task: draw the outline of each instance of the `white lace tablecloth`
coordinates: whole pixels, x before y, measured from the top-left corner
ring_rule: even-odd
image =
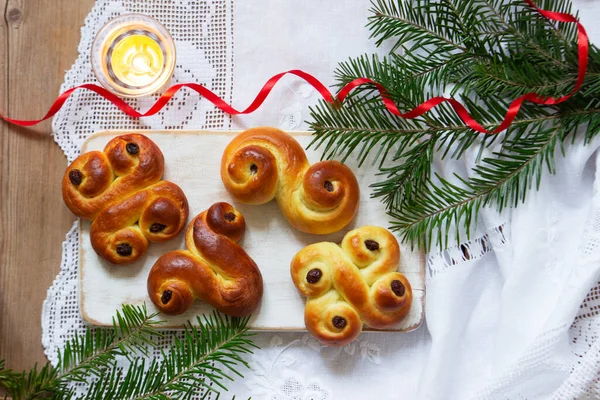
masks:
[[[600,399],[600,178],[597,148],[600,141],[586,147],[570,146],[567,160],[557,156],[558,175],[545,177],[539,192],[531,192],[525,205],[501,215],[484,210],[477,235],[471,242],[429,256],[425,325],[409,334],[365,333],[358,340],[341,349],[322,347],[305,333],[259,334],[256,339],[262,349],[248,358],[252,368],[231,386],[231,393],[243,398],[288,400],[329,399]],[[333,83],[333,72],[338,62],[359,54],[377,52],[365,26],[369,1],[306,0],[302,1],[166,0],[98,0],[84,23],[77,61],[67,73],[61,90],[94,80],[88,55],[95,32],[109,19],[125,12],[139,12],[153,16],[166,25],[176,41],[178,60],[172,82],[201,82],[238,108],[247,106],[269,76],[296,67],[311,72],[327,84]],[[306,129],[307,109],[319,99],[315,91],[297,78],[285,78],[260,110],[249,116],[230,118],[190,91],[180,91],[163,112],[151,118],[132,120],[90,92],[76,92],[53,120],[54,137],[71,162],[78,155],[83,140],[95,131],[110,129],[235,129],[267,124],[289,130]],[[56,363],[56,351],[75,333],[85,330],[78,308],[78,235],[76,222],[64,241],[61,271],[49,291],[42,314],[43,344],[50,360]],[[573,3],[582,10],[582,19],[593,40],[599,41],[599,1],[579,0]],[[443,165],[446,173],[473,165],[468,156],[463,162]],[[132,106],[145,110],[156,98],[131,101]]]

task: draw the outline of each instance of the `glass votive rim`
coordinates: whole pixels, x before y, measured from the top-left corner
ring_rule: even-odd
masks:
[[[111,19],[100,28],[92,44],[91,57],[92,69],[100,84],[112,92],[122,97],[135,98],[154,94],[165,86],[172,76],[176,61],[176,50],[173,38],[167,29],[155,19],[147,15],[136,13],[127,13]],[[158,44],[163,54],[163,68],[153,81],[143,86],[130,86],[116,78],[116,76],[110,76],[110,61],[108,55],[109,51],[119,43],[116,39],[121,38],[125,32],[133,32],[129,35],[144,33]]]

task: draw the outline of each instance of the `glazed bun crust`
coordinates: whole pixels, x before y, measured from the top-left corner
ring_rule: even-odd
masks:
[[[145,254],[149,242],[162,242],[172,239],[182,231],[188,218],[189,208],[187,200],[181,188],[171,182],[161,180],[164,170],[164,157],[158,146],[144,135],[136,134],[126,134],[111,139],[102,152],[94,151],[83,154],[69,165],[62,180],[63,198],[68,208],[78,217],[93,221],[90,235],[92,246],[98,255],[108,261],[117,264],[127,264],[135,261]]]
[[[246,130],[234,138],[227,147],[224,152],[221,164],[221,178],[228,192],[238,201],[248,204],[263,204],[275,199],[288,222],[295,228],[306,233],[321,234],[333,233],[342,229],[352,221],[358,209],[360,191],[356,177],[348,167],[337,161],[323,161],[310,165],[302,147],[292,136],[278,129],[269,127],[260,127]]]
[[[147,285],[150,298],[159,310],[165,313],[174,315],[183,313],[188,310],[196,298],[208,303],[220,311],[232,316],[247,316],[256,310],[260,303],[263,292],[262,276],[256,264],[238,243],[245,231],[245,221],[243,216],[228,203],[217,203],[193,219],[186,232],[186,250],[180,250],[167,253],[158,259],[149,273]]]
[[[291,275],[294,283],[301,294],[307,297],[305,309],[305,323],[308,331],[323,344],[342,346],[351,342],[361,333],[364,324],[371,328],[382,329],[391,327],[399,322],[408,314],[412,301],[412,290],[409,282],[403,274],[397,272],[400,256],[400,249],[396,238],[386,229],[373,226],[365,226],[349,232],[344,238],[340,246],[333,243],[325,242],[309,245],[296,254],[291,263]]]
[[[95,251],[103,258],[115,264],[124,264],[133,262],[140,258],[146,252],[149,242],[165,242],[177,236],[183,229],[187,221],[189,207],[185,196],[180,187],[169,181],[162,181],[140,191],[105,209],[98,215],[92,224],[90,234],[91,244]]]
[[[105,147],[103,152],[93,151],[81,155],[68,166],[62,181],[62,188],[63,198],[68,208],[76,215],[81,218],[92,220],[109,205],[124,199],[133,193],[157,182],[161,179],[164,171],[164,156],[156,144],[145,136],[138,134],[127,134],[113,138]]]

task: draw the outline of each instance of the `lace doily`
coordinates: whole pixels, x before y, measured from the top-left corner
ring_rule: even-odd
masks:
[[[61,92],[71,87],[90,82],[97,83],[90,64],[91,46],[96,33],[108,20],[125,13],[136,12],[153,16],[167,28],[176,42],[177,52],[177,62],[173,77],[167,86],[182,82],[199,82],[214,91],[227,101],[231,103],[232,93],[233,35],[232,0],[206,1],[178,1],[172,2],[124,0],[116,1],[98,0],[87,17],[81,32],[81,40],[78,48],[79,56],[65,77]],[[125,116],[111,104],[90,92],[84,91],[75,92],[53,119],[53,138],[65,153],[69,163],[79,155],[81,146],[87,137],[95,132],[114,129],[228,129],[232,126],[230,117],[205,100],[193,95],[190,91],[183,90],[178,93],[162,112],[153,117],[137,120]],[[84,332],[86,327],[79,310],[78,278],[79,250],[78,222],[75,222],[63,244],[61,271],[48,291],[42,313],[42,341],[47,357],[53,363],[57,363],[57,353],[74,334]],[[153,338],[159,345],[154,350],[154,357],[160,357],[160,350],[166,348],[176,335],[182,338],[181,331],[172,331],[159,338]],[[131,105],[137,109],[148,109],[158,96],[130,100]],[[127,360],[118,360],[125,365]]]
[[[177,61],[173,77],[167,86],[185,82],[195,82],[203,84],[230,103],[232,98],[233,36],[232,0],[212,1],[150,1],[122,0],[116,1],[98,0],[86,19],[81,32],[81,41],[78,48],[79,55],[73,66],[66,74],[61,92],[71,87],[87,83],[97,83],[90,64],[91,46],[96,33],[108,20],[124,13],[136,12],[153,16],[167,28],[176,42]],[[231,117],[217,109],[210,103],[187,90],[181,90],[160,114],[142,119],[133,119],[126,116],[111,104],[90,91],[76,91],[53,119],[53,131],[55,140],[66,154],[69,162],[78,156],[83,141],[91,134],[102,130],[119,129],[230,129]],[[133,108],[147,110],[159,96],[152,96],[128,101]]]
[[[262,349],[247,357],[252,369],[241,372],[247,377],[230,385],[231,393],[243,398],[282,400],[377,398],[452,398],[495,399],[538,398],[539,388],[530,386],[535,381],[556,399],[600,397],[600,282],[580,279],[576,290],[584,291],[570,294],[582,307],[563,318],[567,324],[557,322],[539,331],[530,343],[520,343],[517,360],[508,360],[492,348],[504,349],[501,337],[494,337],[506,299],[502,296],[514,271],[507,270],[516,248],[511,239],[523,224],[507,220],[501,224],[494,223],[469,242],[428,257],[427,325],[408,334],[363,333],[358,340],[340,349],[323,347],[306,333],[257,334],[256,341]],[[126,12],[139,12],[153,16],[167,27],[176,41],[178,60],[172,83],[197,82],[206,85],[229,102],[245,97],[244,76],[235,76],[234,58],[246,56],[274,38],[259,35],[261,26],[247,21],[275,21],[282,6],[264,0],[238,5],[231,0],[154,0],[141,2],[133,0],[97,0],[83,27],[78,59],[66,75],[61,91],[86,82],[95,82],[89,59],[91,44],[97,30],[111,18]],[[191,92],[182,89],[160,114],[141,120],[130,119],[91,92],[77,91],[53,120],[53,137],[71,162],[78,156],[83,141],[92,133],[108,129],[229,129],[237,123]],[[42,314],[42,339],[46,354],[52,363],[56,363],[58,350],[76,333],[84,332],[85,325],[79,313],[78,292],[78,225],[76,221],[63,244],[61,271],[48,291]],[[313,91],[301,83],[287,81],[285,90],[291,101],[266,103],[264,111],[244,120],[289,129],[301,129],[307,117],[306,109],[315,99]],[[555,252],[539,269],[544,278],[559,285],[567,270],[560,259],[558,222],[565,216],[550,210],[540,229],[545,229],[544,246]],[[585,221],[583,239],[571,249],[580,262],[595,271],[600,260],[600,207],[595,204],[590,218]],[[312,0],[304,2],[285,2],[285,7],[297,7],[290,13],[300,20],[320,9],[318,29],[334,26],[341,12],[336,4]],[[301,34],[276,39],[295,42],[284,48],[274,50],[265,47],[264,59],[282,60],[286,54],[300,64],[293,56],[306,50],[325,55],[330,50],[321,42],[304,43]],[[309,66],[297,65],[323,77],[331,76],[336,60],[317,60]],[[364,27],[368,5],[352,6],[345,25]],[[357,47],[357,40],[351,40],[339,52],[349,54],[373,52],[373,48]],[[473,309],[454,303],[458,292],[472,297]],[[233,36],[256,40],[256,47],[237,47]],[[153,101],[154,97],[129,102],[134,107],[145,111]],[[167,348],[177,330],[164,336],[154,354],[158,358],[160,348]],[[358,37],[367,35],[357,31],[344,34]],[[281,29],[282,36],[290,33]]]

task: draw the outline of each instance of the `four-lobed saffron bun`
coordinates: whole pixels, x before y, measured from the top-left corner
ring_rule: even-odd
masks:
[[[162,242],[172,239],[182,231],[188,218],[189,208],[187,200],[182,190],[173,183],[161,180],[164,170],[164,157],[158,146],[144,135],[136,134],[124,134],[111,139],[102,151],[92,151],[81,155],[68,166],[62,181],[63,198],[68,208],[78,217],[93,221],[90,236],[93,247],[100,257],[117,264],[132,263],[144,254],[149,242]]]
[[[263,204],[275,199],[288,222],[297,229],[306,233],[325,234],[336,232],[342,229],[352,221],[358,209],[360,193],[356,177],[348,167],[337,161],[323,161],[310,165],[302,147],[292,136],[276,128],[268,127],[259,127],[246,130],[235,137],[225,149],[221,163],[221,178],[228,192],[238,201],[248,204]]]
[[[169,252],[160,257],[153,266],[148,276],[147,285],[149,297],[159,310],[167,314],[177,315],[186,312],[197,297],[225,314],[238,317],[250,315],[259,306],[263,292],[262,274],[253,260],[237,242],[241,239],[245,231],[245,220],[241,213],[226,202],[216,203],[193,219],[187,228],[185,238],[187,250],[178,250]]]
[[[389,328],[401,321],[409,312],[412,300],[412,292],[410,284],[404,275],[397,271],[400,258],[400,249],[396,238],[384,228],[372,226],[365,226],[348,232],[343,239],[341,245],[325,242],[309,245],[296,254],[291,263],[291,274],[294,284],[301,294],[307,297],[305,309],[305,324],[307,329],[317,340],[328,345],[342,346],[351,342],[361,333],[364,324],[371,328],[378,329]]]

